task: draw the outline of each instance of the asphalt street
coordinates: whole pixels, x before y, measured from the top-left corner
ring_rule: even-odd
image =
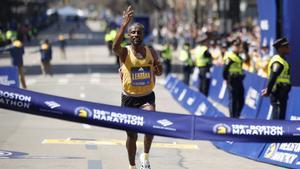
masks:
[[[128,165],[125,145],[126,135],[124,131],[105,128],[36,116],[0,109],[0,169],[127,169]],[[109,56],[107,48],[103,43],[103,33],[97,32],[98,22],[90,22],[80,27],[75,34],[75,39],[69,42],[66,50],[68,54],[66,58],[61,57],[58,46],[53,46],[54,57],[52,61],[54,76],[42,76],[40,68],[40,57],[38,53],[31,53],[38,48],[34,43],[26,47],[26,52],[24,59],[26,79],[29,90],[60,96],[82,100],[113,105],[120,105],[121,87],[118,71],[114,56]],[[230,154],[216,148],[209,141],[194,141],[162,137],[155,137],[150,156],[152,169],[275,169],[280,167],[258,162]],[[172,97],[162,84],[164,78],[160,77],[155,88],[157,104],[157,110],[166,112],[188,114]],[[65,33],[74,25],[66,24],[58,31],[55,26],[43,32],[39,37],[56,37],[60,32]],[[0,57],[0,66],[10,65],[10,57]],[[143,150],[142,145],[143,137],[141,133],[139,139],[138,156]]]

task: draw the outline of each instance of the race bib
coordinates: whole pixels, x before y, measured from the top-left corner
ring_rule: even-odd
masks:
[[[151,82],[151,74],[150,67],[134,67],[132,68],[131,69],[131,76],[132,86],[145,86],[150,84]]]

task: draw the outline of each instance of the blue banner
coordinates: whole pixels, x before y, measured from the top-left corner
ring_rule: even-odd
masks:
[[[243,82],[244,83],[245,95],[245,103],[243,109],[241,113],[241,118],[254,119],[258,116],[258,112],[260,108],[262,96],[261,98],[260,94],[261,90],[265,87],[266,79],[263,78],[251,73],[247,72],[245,72],[245,78]]]
[[[20,89],[2,85],[0,85],[0,107],[6,109],[18,111],[35,115],[50,117],[70,121],[85,123],[98,126],[116,129],[132,131],[170,137],[201,140],[217,140],[222,141],[227,140],[231,141],[252,142],[300,142],[300,137],[299,122],[289,121],[279,121],[235,119],[220,117],[209,117],[157,112],[146,111],[139,109],[127,108],[83,101],[54,96]]]
[[[300,40],[299,42],[300,36],[300,32],[299,34],[300,26],[300,22],[298,21],[300,13],[299,7],[300,5],[300,1],[298,0],[286,0],[288,1],[283,0],[282,3],[282,12],[283,10],[282,22],[283,34],[288,38],[291,49],[290,54],[287,58],[287,59],[291,66],[291,75],[292,85],[295,86],[300,86],[300,78],[299,74],[300,60],[299,53],[300,55],[300,50],[299,45],[300,47]]]
[[[262,153],[259,158],[259,160],[265,162],[274,164],[287,167],[290,168],[300,168],[300,143],[273,143],[269,144],[266,144],[266,145]]]
[[[17,67],[0,67],[0,84],[8,86],[19,87],[19,84],[18,71]]]
[[[259,17],[259,24],[261,32],[261,44],[267,44],[270,48],[276,39],[277,27],[277,11],[276,0],[257,0],[257,4]]]

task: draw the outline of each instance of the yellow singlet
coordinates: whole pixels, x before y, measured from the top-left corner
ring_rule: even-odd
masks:
[[[127,95],[138,96],[143,96],[148,94],[151,93],[155,85],[155,78],[154,69],[153,64],[154,66],[154,60],[150,50],[147,46],[145,46],[146,52],[146,57],[142,59],[135,57],[134,53],[131,47],[132,46],[126,46],[128,53],[126,57],[125,61],[122,65],[120,70],[122,79],[123,90]]]

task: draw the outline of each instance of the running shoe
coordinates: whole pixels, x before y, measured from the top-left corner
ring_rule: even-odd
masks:
[[[141,154],[140,159],[141,166],[140,169],[151,169],[150,165],[150,161],[144,158],[144,154]]]

